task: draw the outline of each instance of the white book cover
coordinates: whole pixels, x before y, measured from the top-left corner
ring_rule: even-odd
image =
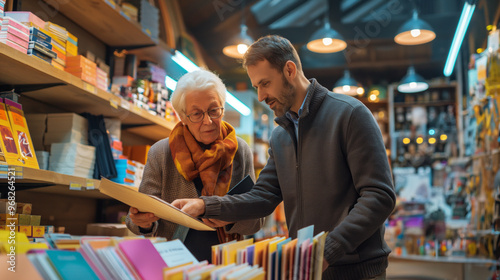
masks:
[[[163,259],[168,266],[168,267],[172,267],[184,264],[193,263],[199,263],[199,262],[180,240],[176,239],[171,241],[156,243],[154,245],[156,249],[160,254]]]

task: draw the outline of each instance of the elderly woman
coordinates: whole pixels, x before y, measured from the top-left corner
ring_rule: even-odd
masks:
[[[199,70],[184,75],[178,82],[171,99],[173,107],[182,119],[174,128],[168,138],[159,141],[151,147],[148,157],[139,191],[159,197],[169,203],[178,198],[196,198],[201,195],[208,196],[214,195],[222,196],[248,174],[255,182],[255,176],[252,151],[244,140],[236,136],[234,127],[222,120],[226,96],[226,88],[218,76],[208,70]],[[230,223],[217,220],[203,220],[207,224],[217,228],[216,232],[197,231],[155,217],[153,213],[142,213],[131,206],[127,220],[127,227],[136,234],[150,236],[161,236],[170,239],[180,239],[198,260],[211,260],[211,246],[252,234],[259,230],[262,224],[260,219]]]

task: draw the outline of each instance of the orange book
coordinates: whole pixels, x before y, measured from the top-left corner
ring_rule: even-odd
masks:
[[[3,103],[3,99],[0,99],[0,135],[3,141],[0,141],[0,145],[2,152],[0,156],[0,161],[5,162],[10,165],[18,165],[22,166],[21,157],[17,147],[16,140],[14,137],[5,104]]]
[[[15,102],[8,99],[4,99],[9,118],[12,130],[13,135],[16,141],[17,146],[22,160],[23,166],[32,168],[39,169],[39,167],[36,156],[32,141],[24,114],[21,104]]]

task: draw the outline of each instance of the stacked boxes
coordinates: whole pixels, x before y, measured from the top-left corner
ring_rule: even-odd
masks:
[[[2,23],[0,29],[0,42],[5,44],[21,52],[26,54],[28,49],[29,41],[29,31],[27,27],[18,21],[10,17],[6,16],[7,17],[3,17]]]
[[[5,16],[7,16],[16,20],[28,27],[34,27],[41,30],[45,28],[45,21],[44,21],[34,14],[30,12],[26,11],[12,11],[8,12],[5,12]]]
[[[46,32],[52,39],[52,51],[56,53],[56,57],[52,60],[52,65],[59,69],[66,67],[66,44],[68,36],[67,30],[63,27],[58,25],[51,22],[46,22],[45,28]]]
[[[108,75],[105,71],[98,67],[96,67],[96,86],[101,89],[107,91],[107,90],[109,86],[109,82]]]
[[[44,144],[46,148],[53,143],[78,143],[86,145],[88,144],[88,121],[83,117],[77,114],[73,113],[60,113],[56,114],[47,114],[47,131],[44,137]]]
[[[80,78],[84,81],[92,85],[96,85],[97,79],[96,64],[88,59],[81,55],[70,57],[67,58],[67,65],[65,70],[70,73]]]

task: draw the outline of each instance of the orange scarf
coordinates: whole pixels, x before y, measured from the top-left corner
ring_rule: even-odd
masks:
[[[180,174],[188,181],[191,181],[199,176],[203,184],[202,195],[207,196],[217,195],[218,196],[224,196],[229,190],[232,172],[233,160],[238,148],[237,140],[234,128],[228,123],[224,121],[221,124],[221,133],[214,143],[211,144],[210,149],[203,149],[190,132],[187,127],[180,122],[173,129],[169,137],[169,143],[172,156],[175,165]],[[224,228],[217,228],[220,243],[223,243],[232,238],[225,234]]]

